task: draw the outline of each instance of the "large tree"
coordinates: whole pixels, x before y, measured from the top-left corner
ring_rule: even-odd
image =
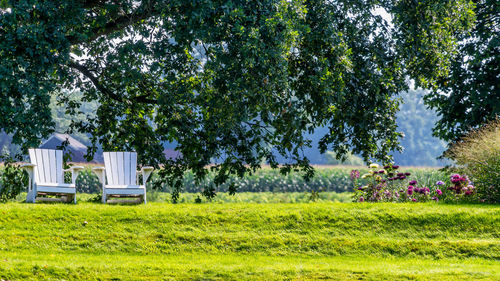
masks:
[[[273,147],[290,161],[281,169],[302,168],[309,176],[313,172],[302,150],[310,144],[304,135],[319,126],[329,126],[329,131],[320,142],[320,150],[332,149],[339,157],[350,150],[368,159],[387,161],[387,153],[399,147],[395,119],[399,101],[394,95],[408,87],[409,78],[430,85],[447,75],[458,37],[469,29],[474,17],[472,3],[462,0],[414,1],[327,0],[293,1],[271,0],[252,1],[218,0],[121,1],[91,0],[39,1],[33,0],[3,1],[0,14],[0,125],[8,133],[13,133],[14,141],[26,147],[35,145],[52,131],[54,126],[48,105],[51,93],[57,92],[69,115],[78,113],[80,101],[69,98],[62,89],[79,89],[83,94],[82,101],[97,101],[99,105],[95,116],[73,124],[72,129],[91,134],[93,144],[101,144],[104,150],[136,150],[143,164],[166,165],[161,174],[173,183],[189,168],[201,179],[205,174],[207,165],[216,158],[217,182],[224,181],[231,172],[241,175],[259,167],[263,159],[276,168],[277,162]],[[164,159],[162,143],[176,141],[182,158]],[[393,18],[391,23],[380,15],[379,10],[386,10]]]
[[[475,6],[474,10],[476,17],[473,28],[470,33],[466,33],[459,37],[458,48],[451,61],[449,74],[437,80],[432,92],[426,96],[426,103],[436,110],[441,117],[434,128],[435,135],[449,142],[453,142],[459,139],[470,130],[478,127],[500,116],[500,2],[496,0],[475,0]]]

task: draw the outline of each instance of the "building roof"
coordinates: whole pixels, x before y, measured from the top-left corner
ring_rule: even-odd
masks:
[[[182,153],[181,153],[178,151],[171,149],[165,149],[163,152],[166,158],[170,160],[175,160],[179,158],[182,158]]]
[[[69,152],[71,156],[70,162],[89,162],[85,158],[87,151],[87,147],[83,144],[68,134],[54,133],[50,138],[43,142],[40,148],[47,149],[59,149],[63,142],[68,141],[68,145],[65,147],[64,152],[67,153]],[[95,155],[93,160],[90,162],[97,163],[102,163],[102,155]]]
[[[40,148],[51,149],[55,149],[59,146],[65,141],[68,140],[69,144],[68,142],[67,148],[69,148],[73,150],[81,151],[85,151],[86,153],[87,148],[86,146],[68,134],[54,133],[51,137],[41,144]]]

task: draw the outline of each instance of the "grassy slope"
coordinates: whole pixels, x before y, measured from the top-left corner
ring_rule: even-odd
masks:
[[[135,206],[114,206],[86,203],[76,205],[8,203],[0,206],[0,279],[91,279],[101,277],[105,279],[118,278],[118,280],[203,278],[208,279],[311,279],[324,278],[344,280],[349,279],[461,279],[468,280],[475,279],[500,280],[500,207],[479,205],[411,204],[356,204],[352,203],[272,204],[182,204],[176,205],[157,203]]]

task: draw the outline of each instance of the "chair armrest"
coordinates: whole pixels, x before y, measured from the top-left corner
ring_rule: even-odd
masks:
[[[141,172],[144,171],[149,171],[147,170],[152,171],[154,170],[154,167],[149,166],[145,166],[141,168]]]
[[[72,184],[74,184],[76,183],[76,179],[78,176],[80,170],[84,169],[84,167],[80,166],[72,166],[68,169],[63,170],[63,172],[69,172],[69,170],[72,174]]]
[[[37,164],[28,163],[24,164],[23,164],[18,167],[29,169],[31,168],[32,170],[36,165]]]
[[[143,185],[146,186],[147,179],[148,179],[152,172],[153,172],[154,168],[150,166],[145,166],[141,168],[140,172],[142,173],[143,179]]]
[[[92,171],[97,175],[100,182],[104,185],[105,168],[106,167],[96,167],[92,168]]]
[[[36,164],[28,163],[27,163],[25,164],[20,165],[20,169],[21,168],[25,170],[26,170],[29,176],[28,190],[29,192],[32,188],[33,179],[34,175],[34,167],[36,167]]]
[[[71,166],[70,168],[62,170],[64,171],[62,172],[68,172],[72,171],[70,172],[81,170],[85,168],[81,166]]]

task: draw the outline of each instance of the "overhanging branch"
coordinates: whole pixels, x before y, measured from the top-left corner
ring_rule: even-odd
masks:
[[[130,13],[121,15],[111,20],[102,26],[92,28],[92,29],[87,32],[90,36],[85,39],[84,42],[90,42],[94,40],[103,35],[105,35],[121,30],[126,27],[132,25],[148,18],[155,14],[157,12],[161,10],[158,6],[161,5],[154,5],[152,1],[142,1],[141,5],[134,11]],[[71,45],[74,45],[82,42],[81,38],[74,36],[66,36]],[[84,7],[90,7],[98,5],[103,1],[85,1]]]
[[[114,100],[118,102],[123,102],[125,101],[124,97],[119,95],[105,87],[100,82],[98,78],[94,75],[92,73],[89,69],[82,65],[77,63],[78,62],[71,61],[68,66],[77,70],[82,74],[89,79],[96,88],[98,90],[105,95]],[[148,95],[142,95],[140,96],[132,97],[130,100],[134,102],[150,104],[156,104],[157,102],[156,100],[150,99],[149,100]]]
[[[106,95],[114,100],[119,102],[123,102],[123,101],[122,97],[113,92],[109,90],[100,83],[97,77],[96,77],[84,66],[73,61],[71,61],[68,66],[77,70],[91,81],[96,88],[102,93]]]

